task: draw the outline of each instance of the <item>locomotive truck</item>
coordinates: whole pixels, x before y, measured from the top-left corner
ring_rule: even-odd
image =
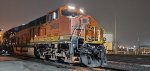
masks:
[[[90,67],[101,67],[106,65],[107,63],[107,59],[104,45],[105,41],[104,37],[103,36],[103,29],[95,20],[92,16],[85,14],[84,10],[82,9],[71,6],[62,6],[50,12],[49,12],[45,15],[30,22],[26,24],[22,24],[21,26],[15,27],[5,32],[3,38],[4,36],[3,44],[4,46],[14,52],[13,53],[13,54],[25,56],[30,56],[49,60],[60,61],[66,62],[71,64],[80,63]]]

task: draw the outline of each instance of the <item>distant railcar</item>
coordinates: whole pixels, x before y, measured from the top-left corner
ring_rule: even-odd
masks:
[[[13,53],[18,55],[22,55],[33,56],[33,57],[46,59],[55,60],[71,63],[81,63],[86,65],[90,67],[97,67],[106,65],[107,61],[105,49],[103,45],[105,41],[103,35],[103,30],[101,26],[99,26],[92,16],[86,15],[82,9],[77,8],[70,6],[62,6],[57,9],[47,13],[47,14],[37,19],[32,21],[27,24],[23,24],[20,26],[13,28],[9,30],[4,33],[4,43],[3,43],[6,47],[10,47],[13,49]]]

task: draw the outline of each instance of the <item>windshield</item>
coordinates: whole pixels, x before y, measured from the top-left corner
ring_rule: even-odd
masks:
[[[67,10],[62,10],[62,15],[65,16],[79,16],[80,14],[79,13]]]

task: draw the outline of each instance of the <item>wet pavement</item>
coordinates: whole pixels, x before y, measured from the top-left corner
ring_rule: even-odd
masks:
[[[8,56],[0,56],[0,71],[92,71],[94,70],[84,67],[80,67],[72,66],[64,64],[52,62],[47,61],[43,60],[40,60],[32,58],[28,58],[24,57],[26,58],[23,57],[23,58]],[[105,71],[104,69],[100,69],[97,71]]]
[[[63,68],[58,68],[54,66],[47,65],[35,62],[27,61],[19,59],[13,57],[5,56],[0,56],[0,71],[68,71],[71,69]]]
[[[127,71],[125,70],[130,71],[149,71],[150,69],[150,65],[136,64],[131,63],[130,61],[130,63],[123,61],[125,62],[113,61],[108,61],[107,69],[99,68],[92,68],[77,66],[72,66],[68,64],[59,63],[55,62],[48,61],[32,58],[28,58],[24,57],[22,58],[18,57],[6,56],[0,56],[0,71],[118,71],[123,70]],[[112,70],[108,68],[113,68],[117,70]],[[116,61],[117,59],[119,57],[116,57]]]

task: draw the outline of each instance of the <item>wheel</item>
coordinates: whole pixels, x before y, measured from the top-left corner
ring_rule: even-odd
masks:
[[[34,47],[34,54],[36,58],[40,59],[40,50],[36,47]]]
[[[49,55],[45,55],[45,60],[50,60],[49,57]]]

